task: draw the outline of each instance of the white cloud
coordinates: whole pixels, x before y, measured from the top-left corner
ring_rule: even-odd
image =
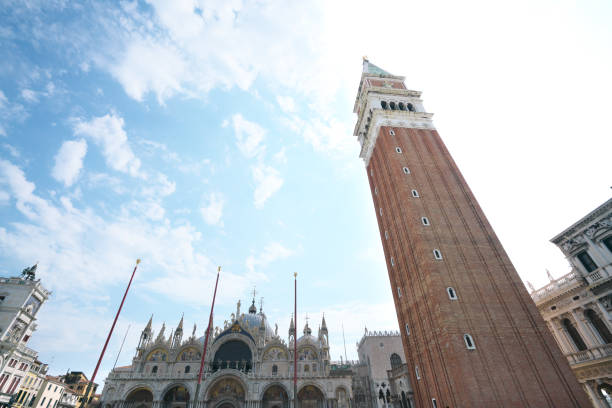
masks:
[[[160,105],[166,99],[176,94],[184,91],[181,82],[189,77],[183,59],[175,48],[167,44],[157,43],[151,40],[141,39],[128,45],[120,61],[111,67],[111,73],[122,85],[129,96],[139,101],[143,100],[144,95],[151,91],[156,94]]]
[[[291,113],[295,112],[295,102],[293,98],[289,96],[282,96],[278,95],[276,98],[277,102],[279,106],[284,112]]]
[[[10,153],[12,157],[17,158],[21,157],[20,156],[19,150],[15,147],[7,143],[2,144],[3,149],[4,148]],[[1,135],[1,131],[0,133]]]
[[[284,146],[283,146],[280,151],[279,151],[275,154],[274,155],[274,159],[280,163],[285,164],[287,163],[286,150]]]
[[[207,224],[212,225],[223,226],[222,218],[224,205],[225,205],[225,200],[222,194],[218,193],[211,193],[205,198],[205,202],[200,209],[201,214],[204,220]]]
[[[274,168],[263,163],[260,163],[251,167],[253,179],[256,184],[254,194],[254,204],[256,208],[261,209],[269,198],[282,187],[284,181],[279,172]]]
[[[126,278],[136,258],[143,259],[139,270],[148,276],[145,285],[154,292],[174,297],[176,292],[171,289],[177,287],[173,282],[183,282],[190,290],[180,294],[189,302],[201,304],[201,284],[209,284],[214,277],[214,269],[211,265],[209,273],[202,274],[202,267],[211,264],[207,257],[197,249],[202,234],[184,220],[177,226],[168,221],[162,223],[154,222],[163,217],[162,208],[154,201],[145,201],[142,208],[133,203],[103,217],[90,208],[79,208],[73,205],[67,197],[61,197],[58,205],[35,194],[36,186],[26,178],[22,170],[10,162],[0,159],[0,189],[6,190],[17,202],[17,208],[28,220],[24,222],[14,222],[9,227],[0,225],[0,254],[25,263],[35,259],[40,260],[39,275],[51,290],[61,288],[61,293],[98,292],[102,286],[114,284],[117,280]],[[247,288],[248,278],[226,273],[223,281]],[[228,291],[227,299],[235,295]],[[113,254],[112,258],[100,254]]]
[[[127,134],[124,129],[124,119],[113,113],[100,117],[96,117],[87,122],[81,119],[76,121],[74,128],[75,135],[85,136],[102,148],[102,152],[108,166],[115,170],[127,173],[133,176],[142,176],[139,172],[141,162],[134,154],[129,146]]]
[[[6,205],[9,203],[10,199],[10,194],[7,192],[3,190],[0,190],[0,205]]]
[[[83,160],[87,151],[87,144],[85,140],[81,139],[76,141],[66,141],[63,143],[55,157],[55,165],[52,171],[52,177],[58,181],[63,182],[66,187],[71,186],[76,181],[83,166]]]
[[[29,89],[22,89],[21,94],[22,98],[26,100],[27,102],[34,103],[38,102],[39,98],[38,100],[37,92],[34,91]]]
[[[241,114],[236,114],[232,116],[232,122],[237,140],[237,146],[244,156],[248,158],[252,158],[263,153],[265,151],[265,147],[262,143],[265,135],[265,131],[261,126],[254,122],[249,121],[243,118]]]
[[[256,272],[260,269],[264,269],[271,263],[275,261],[287,258],[293,255],[296,251],[287,248],[278,242],[273,242],[266,245],[263,250],[259,254],[248,256],[245,263],[247,269],[251,274]]]

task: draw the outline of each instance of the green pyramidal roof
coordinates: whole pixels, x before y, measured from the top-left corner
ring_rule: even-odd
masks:
[[[382,76],[393,76],[393,75],[377,66],[371,63],[366,59],[364,59],[364,67],[363,72],[365,73],[374,74]]]

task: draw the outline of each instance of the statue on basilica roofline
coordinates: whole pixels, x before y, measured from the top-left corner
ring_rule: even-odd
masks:
[[[21,274],[21,278],[25,280],[31,280],[31,281],[35,280],[35,273],[37,269],[38,261],[36,264],[28,268],[23,269],[22,273]]]

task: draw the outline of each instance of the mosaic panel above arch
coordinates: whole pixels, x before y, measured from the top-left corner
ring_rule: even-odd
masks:
[[[177,361],[200,361],[201,359],[201,351],[194,347],[190,347],[181,351],[177,357]]]
[[[245,396],[245,391],[241,383],[237,380],[233,378],[224,378],[215,383],[210,390],[208,394],[209,395],[209,399],[214,400],[229,398],[237,400],[244,400]]]
[[[301,348],[298,351],[298,360],[317,360],[317,353],[314,347],[308,346]]]
[[[168,354],[166,350],[161,348],[159,348],[152,350],[148,355],[145,361],[165,361],[167,360]]]
[[[283,348],[276,346],[274,346],[270,348],[264,353],[263,359],[264,361],[281,360],[286,360],[287,358],[287,354]]]

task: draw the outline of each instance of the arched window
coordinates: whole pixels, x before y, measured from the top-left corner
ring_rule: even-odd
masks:
[[[587,309],[585,312],[585,316],[588,320],[599,336],[605,344],[612,342],[612,336],[608,328],[605,324],[595,312],[591,309]]]
[[[158,371],[158,366],[153,366],[152,371],[150,372],[154,373],[157,373]]]
[[[394,130],[390,129],[392,130],[389,130],[389,134],[392,136],[395,136],[395,134]]]
[[[403,102],[399,102],[399,104],[398,105],[400,110],[406,110],[405,104]]]
[[[381,388],[379,391],[379,393],[378,398],[381,399],[385,400],[384,399],[384,394]]]
[[[390,104],[389,104],[391,109],[394,110],[396,110],[397,109],[396,104],[395,102],[390,102]]]
[[[402,153],[402,149],[400,147],[396,147],[396,149],[395,149],[397,153]]]
[[[381,101],[381,107],[386,110],[387,108],[388,110],[388,105],[386,101]]]
[[[597,269],[598,267],[597,265],[591,257],[586,251],[582,251],[576,255],[578,259],[584,267],[589,273]]]
[[[567,319],[563,319],[562,324],[568,334],[572,340],[574,344],[579,351],[586,350],[587,347],[582,338],[576,329],[572,324],[569,319],[565,318]]]
[[[410,174],[410,171],[408,167],[403,167],[403,172],[406,174]]]
[[[184,372],[186,373],[190,373],[190,366],[186,366]]]
[[[448,295],[451,300],[457,300],[457,297],[456,292],[453,287],[448,287],[447,290]]]
[[[430,225],[429,221],[427,217],[422,217],[421,219],[422,223],[424,226],[428,226]]]
[[[467,348],[471,350],[475,349],[476,348],[472,337],[468,334],[464,334],[464,340]]]
[[[438,249],[434,249],[433,251],[434,257],[436,260],[440,260],[442,259],[442,255],[440,251]]]
[[[407,108],[410,112],[414,112],[415,110],[414,106],[410,103],[407,104]]]
[[[310,367],[309,365],[305,365],[304,368],[304,372],[308,372],[310,371]]]
[[[405,324],[405,328],[407,336],[408,335],[410,335],[410,329],[408,324]]]
[[[278,367],[277,365],[273,365],[272,368],[272,375],[275,376],[278,374]]]
[[[402,361],[400,356],[396,353],[393,353],[390,357],[390,361],[392,369],[399,367],[402,365]]]
[[[411,192],[413,197],[417,198],[420,197],[420,196],[417,190],[413,189]]]

